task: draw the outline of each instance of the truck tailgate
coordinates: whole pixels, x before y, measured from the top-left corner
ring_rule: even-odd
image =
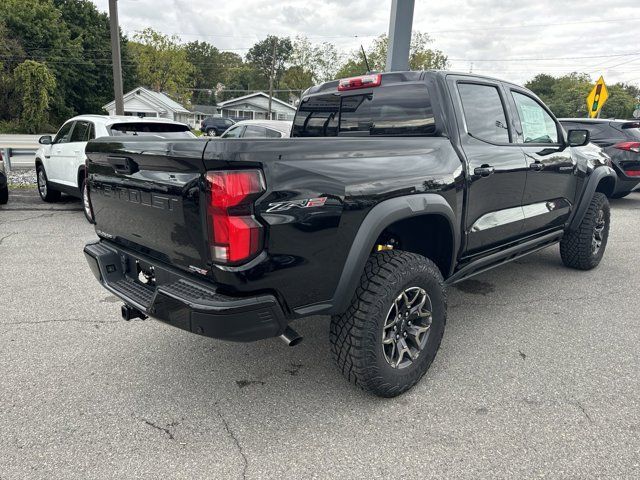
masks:
[[[203,195],[201,185],[204,171],[203,154],[207,141],[198,140],[122,139],[104,138],[90,142],[86,148],[90,197],[98,235],[184,269],[206,269],[209,258],[205,216],[201,210]]]

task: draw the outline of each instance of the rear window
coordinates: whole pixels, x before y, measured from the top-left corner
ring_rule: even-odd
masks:
[[[188,126],[184,125],[163,123],[139,122],[112,124],[110,130],[110,136],[152,136],[169,139],[190,138],[196,137],[191,132]]]
[[[629,122],[622,125],[623,130],[629,138],[636,140],[640,140],[640,122]]]
[[[335,93],[330,93],[309,98],[301,103],[295,116],[292,137],[355,136],[429,136],[435,134],[435,120],[430,98],[425,84],[406,84],[375,88],[363,93],[358,93],[341,96]]]

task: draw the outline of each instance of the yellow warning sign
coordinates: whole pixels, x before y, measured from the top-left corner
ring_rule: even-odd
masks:
[[[597,117],[600,111],[607,100],[609,96],[607,88],[604,81],[603,77],[601,76],[590,93],[587,98],[587,104],[589,116],[591,118]]]

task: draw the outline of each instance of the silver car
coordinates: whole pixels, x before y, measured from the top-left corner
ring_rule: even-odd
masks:
[[[255,139],[278,138],[287,138],[291,136],[292,121],[258,120],[244,120],[233,125],[222,134],[220,138],[234,138]]]

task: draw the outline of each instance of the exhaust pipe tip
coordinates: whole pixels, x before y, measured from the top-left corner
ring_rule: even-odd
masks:
[[[288,325],[283,333],[279,338],[286,343],[289,347],[293,347],[297,345],[303,341],[303,337],[290,327]]]

